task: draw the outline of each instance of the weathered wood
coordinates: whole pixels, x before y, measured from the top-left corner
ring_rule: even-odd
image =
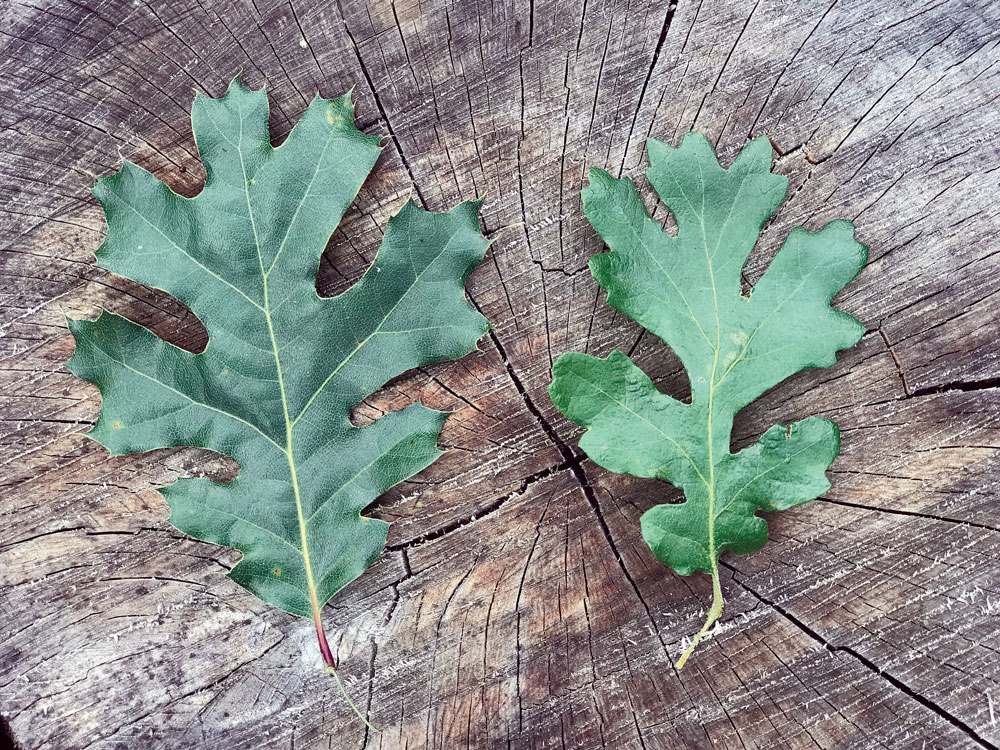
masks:
[[[1000,6],[987,0],[884,3],[873,0],[607,2],[282,2],[98,0],[89,3],[13,1],[0,10],[0,446],[0,714],[22,748],[701,748],[1000,747],[1000,397],[997,90],[1000,79]],[[73,348],[62,315],[94,316],[102,306],[142,322],[173,343],[197,350],[206,341],[202,326],[176,301],[93,268],[90,259],[103,234],[102,214],[87,192],[93,175],[115,170],[120,151],[190,196],[204,179],[188,126],[192,87],[217,96],[240,68],[251,86],[269,85],[274,137],[283,138],[317,88],[331,96],[355,85],[360,127],[392,140],[325,257],[318,286],[329,293],[346,287],[373,256],[387,217],[411,191],[431,210],[486,192],[485,229],[498,240],[470,282],[470,297],[497,327],[478,354],[404,377],[359,409],[360,419],[414,400],[457,411],[444,430],[445,458],[377,503],[371,513],[394,522],[387,552],[324,611],[349,689],[384,733],[366,733],[322,672],[309,624],[268,607],[225,578],[235,553],[186,538],[165,523],[167,508],[153,487],[202,470],[221,477],[236,467],[200,450],[177,450],[113,459],[82,434],[98,412],[99,395],[61,368]],[[771,543],[754,556],[725,558],[726,618],[681,674],[670,664],[702,620],[710,586],[703,577],[679,578],[654,560],[638,533],[640,512],[677,492],[664,483],[609,474],[579,456],[578,428],[557,415],[545,394],[552,359],[564,350],[629,351],[668,393],[683,394],[685,377],[663,344],[607,307],[585,264],[602,247],[579,210],[588,165],[636,177],[650,206],[655,199],[642,177],[647,134],[675,142],[690,128],[709,134],[726,162],[752,135],[769,134],[792,187],[746,271],[752,282],[792,226],[850,217],[871,249],[871,263],[838,302],[869,325],[868,335],[832,369],[801,373],[740,415],[736,440],[743,444],[777,421],[821,413],[840,422],[845,440],[826,498],[769,519]]]

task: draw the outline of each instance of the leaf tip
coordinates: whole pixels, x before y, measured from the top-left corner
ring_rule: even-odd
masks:
[[[245,70],[241,67],[235,74],[231,80],[227,88],[227,91],[234,88],[239,89],[247,89],[242,79]]]
[[[589,202],[599,197],[602,192],[606,192],[613,188],[614,184],[618,181],[610,173],[603,169],[595,167],[588,168],[588,183],[581,192],[581,203],[585,208]]]
[[[713,145],[703,133],[693,130],[688,132],[682,137],[680,145],[675,148],[668,143],[651,137],[647,139],[646,146],[650,164],[647,174],[658,167],[667,160],[680,160],[680,166],[688,170],[690,163],[708,164],[721,168]]]
[[[652,162],[654,152],[658,155],[667,150],[676,150],[667,143],[652,136],[646,138],[646,147],[647,155]]]
[[[592,183],[596,181],[606,181],[615,179],[607,171],[599,167],[588,167],[588,178]]]

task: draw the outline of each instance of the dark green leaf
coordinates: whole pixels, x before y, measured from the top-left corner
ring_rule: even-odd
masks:
[[[427,213],[410,201],[389,221],[378,257],[359,282],[337,298],[320,298],[314,286],[321,252],[379,156],[379,140],[355,129],[350,95],[331,100],[315,98],[281,147],[272,148],[268,134],[268,106],[265,92],[247,90],[237,78],[221,100],[197,95],[192,112],[194,135],[208,176],[203,191],[194,199],[181,198],[150,173],[126,161],[120,173],[99,179],[93,191],[105,209],[109,232],[96,257],[100,267],[175,295],[203,321],[211,337],[205,351],[194,355],[162,341],[145,328],[106,312],[93,322],[78,320],[69,323],[78,345],[68,368],[101,389],[102,414],[90,435],[117,455],[174,446],[201,446],[232,457],[241,465],[237,479],[227,483],[187,477],[161,490],[171,507],[170,523],[198,539],[241,550],[243,557],[230,574],[237,583],[284,611],[314,619],[325,663],[334,664],[321,625],[320,608],[365,569],[385,546],[388,523],[363,517],[361,511],[390,487],[422,470],[440,455],[435,442],[447,414],[414,404],[360,428],[350,422],[351,409],[394,377],[430,362],[460,357],[472,350],[489,325],[464,299],[464,280],[487,249],[479,228],[479,202],[466,202],[443,214]]]

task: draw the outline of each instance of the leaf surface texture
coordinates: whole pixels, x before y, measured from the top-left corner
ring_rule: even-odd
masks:
[[[717,560],[725,550],[746,554],[766,544],[767,524],[756,512],[782,510],[818,497],[830,487],[824,473],[839,451],[839,432],[834,422],[818,417],[769,428],[756,443],[734,454],[730,449],[733,420],[738,411],[793,374],[805,368],[832,366],[837,351],[855,345],[866,329],[857,319],[830,306],[831,300],[865,265],[868,250],[854,239],[853,224],[837,219],[816,232],[795,228],[748,297],[741,294],[741,272],[761,230],[786,195],[787,178],[771,173],[772,149],[766,137],[749,142],[727,170],[721,167],[709,142],[699,133],[689,133],[677,149],[650,138],[648,179],[677,221],[677,236],[671,236],[650,216],[633,183],[593,168],[583,195],[584,213],[610,250],[590,259],[592,275],[608,293],[608,303],[664,340],[677,353],[689,377],[692,397],[688,404],[663,394],[629,357],[617,350],[604,359],[580,353],[565,354],[555,363],[550,394],[558,410],[587,429],[579,444],[594,462],[614,472],[667,480],[685,492],[684,503],[655,505],[641,517],[642,534],[657,557],[683,576],[700,570],[712,574],[715,596],[703,634],[722,612]]]
[[[97,253],[97,263],[107,270],[174,295],[198,316],[210,333],[207,349],[194,355],[165,342],[145,328],[106,311],[95,321],[70,321],[77,348],[68,366],[75,374],[99,386],[102,396],[101,416],[90,434],[116,455],[176,446],[206,447],[237,460],[241,471],[231,483],[186,477],[161,490],[171,506],[170,523],[193,537],[243,552],[230,577],[262,599],[290,613],[314,619],[324,646],[319,609],[365,569],[385,546],[388,523],[361,516],[361,511],[390,487],[424,469],[440,455],[436,442],[446,414],[415,403],[359,428],[349,421],[352,408],[393,378],[421,365],[466,355],[489,326],[464,298],[464,281],[488,247],[479,230],[479,202],[466,202],[441,215],[423,211],[410,201],[389,220],[376,260],[354,287],[333,298],[319,298],[315,286],[320,255],[380,154],[379,140],[356,129],[350,95],[331,100],[316,97],[280,148],[269,143],[267,95],[245,88],[237,78],[220,100],[197,95],[192,108],[193,131],[208,179],[195,199],[180,197],[150,173],[126,161],[120,172],[98,180],[94,190],[106,213],[109,234]]]

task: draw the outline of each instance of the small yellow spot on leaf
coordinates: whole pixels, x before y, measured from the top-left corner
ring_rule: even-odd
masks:
[[[277,567],[273,569],[273,572],[275,576],[280,577],[281,573],[282,573],[281,569]]]
[[[338,113],[335,106],[332,102],[326,112],[326,118],[329,124],[333,125],[343,121],[343,115]]]
[[[113,424],[113,428],[116,429],[122,429],[123,425],[119,422],[114,420]]]

